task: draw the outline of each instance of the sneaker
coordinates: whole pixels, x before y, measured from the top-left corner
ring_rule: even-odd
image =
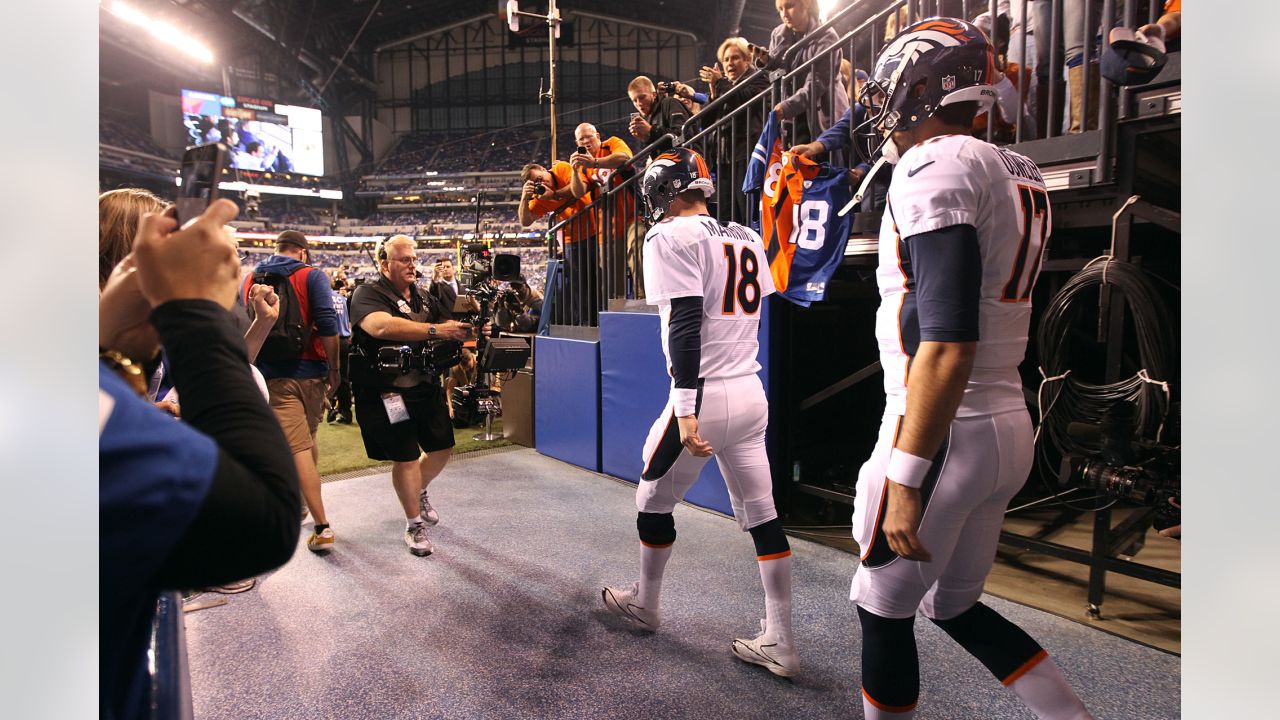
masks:
[[[339,413],[337,417],[337,424],[344,424],[349,425],[353,423],[353,417],[348,413]]]
[[[336,412],[332,410],[328,410],[326,413],[326,423],[330,424],[334,423],[337,416]]]
[[[256,585],[256,577],[250,577],[250,578],[218,586],[208,588],[208,590],[214,592],[222,594],[234,594],[248,591]]]
[[[636,596],[638,592],[638,581],[628,588],[605,587],[602,591],[602,600],[605,608],[615,615],[642,629],[652,632],[660,626],[660,616],[658,610],[650,611],[636,604]]]
[[[438,513],[431,504],[426,489],[420,493],[420,514],[427,524],[433,526],[439,523],[440,518]]]
[[[794,648],[777,642],[767,633],[766,622],[763,618],[760,622],[761,633],[753,639],[735,639],[732,644],[732,651],[737,658],[746,662],[762,666],[776,675],[783,677],[791,677],[798,672],[800,665],[798,655]]]
[[[307,541],[307,548],[315,553],[326,552],[332,549],[335,539],[334,533],[330,527],[326,527],[324,530],[318,533],[313,530]]]
[[[419,556],[425,556],[430,555],[433,551],[433,547],[428,537],[425,523],[413,523],[407,525],[404,537],[405,542],[412,554]]]

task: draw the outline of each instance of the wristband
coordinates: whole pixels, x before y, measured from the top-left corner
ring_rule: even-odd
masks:
[[[674,413],[676,417],[682,417],[691,416],[696,413],[696,408],[697,390],[690,388],[673,388],[670,392],[670,401],[674,409]]]
[[[891,452],[890,458],[886,471],[886,476],[889,480],[904,486],[919,489],[923,484],[924,480],[932,465],[932,461],[894,448]]]

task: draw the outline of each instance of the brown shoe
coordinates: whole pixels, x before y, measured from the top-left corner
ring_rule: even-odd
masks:
[[[327,527],[324,530],[318,533],[313,530],[308,539],[307,544],[308,549],[317,553],[326,552],[332,549],[335,540],[335,536],[331,528]]]

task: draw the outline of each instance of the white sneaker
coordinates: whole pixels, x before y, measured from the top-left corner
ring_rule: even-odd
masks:
[[[439,523],[440,518],[438,513],[430,503],[426,489],[420,492],[420,511],[421,517],[425,520],[427,524],[433,526]]]
[[[760,622],[761,633],[753,639],[735,639],[732,644],[732,650],[735,656],[746,662],[763,666],[776,675],[783,677],[791,677],[797,673],[800,667],[798,655],[793,647],[779,643],[767,633],[766,622],[763,618]]]
[[[602,591],[602,600],[605,607],[613,614],[640,628],[651,632],[656,630],[660,624],[660,616],[657,610],[651,611],[639,606],[636,602],[638,591],[638,581],[629,588],[605,587]]]
[[[405,542],[412,554],[419,556],[425,556],[430,555],[433,551],[433,547],[427,535],[426,527],[424,523],[415,523],[407,525],[404,537]]]

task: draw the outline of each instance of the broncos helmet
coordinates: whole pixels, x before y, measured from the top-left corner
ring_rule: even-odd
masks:
[[[978,102],[982,108],[989,109],[996,97],[990,81],[995,69],[991,43],[983,32],[972,24],[959,19],[934,17],[918,22],[904,29],[880,53],[871,77],[864,85],[858,100],[867,110],[867,118],[855,131],[859,141],[854,144],[861,157],[868,162],[881,150],[894,130],[908,130],[916,127],[934,114],[940,107],[961,102]]]
[[[705,161],[699,153],[689,148],[676,147],[657,156],[646,169],[641,182],[641,195],[644,205],[644,213],[650,223],[656,223],[665,216],[672,200],[681,193],[690,190],[701,190],[707,198],[714,193],[714,185]]]

